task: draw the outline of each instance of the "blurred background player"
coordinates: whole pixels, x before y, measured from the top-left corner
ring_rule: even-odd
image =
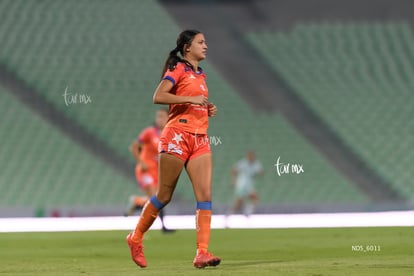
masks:
[[[238,161],[233,167],[231,172],[232,178],[232,183],[234,187],[235,197],[235,201],[231,209],[231,213],[235,213],[240,211],[244,204],[244,214],[247,216],[252,214],[258,201],[258,196],[254,188],[254,180],[255,176],[264,174],[263,168],[260,162],[256,159],[256,155],[254,151],[251,150],[247,152],[246,157]],[[246,199],[249,202],[245,203]]]
[[[136,160],[136,164],[135,173],[138,185],[144,192],[147,196],[138,196],[132,195],[130,198],[126,213],[127,216],[132,215],[134,211],[142,209],[148,199],[156,193],[158,184],[158,145],[161,133],[165,126],[168,120],[168,111],[165,109],[159,109],[156,113],[154,125],[146,128],[141,132],[136,140],[134,140],[130,147],[130,151]],[[164,217],[164,213],[162,209],[159,214],[162,225],[162,232],[170,232],[174,231],[165,227],[163,219]]]

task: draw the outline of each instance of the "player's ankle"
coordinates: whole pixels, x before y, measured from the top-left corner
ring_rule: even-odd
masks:
[[[142,243],[143,235],[138,233],[133,232],[135,233],[132,234],[131,240],[135,243]]]
[[[197,255],[204,253],[207,253],[209,251],[207,249],[199,248],[201,249],[197,249],[196,253],[197,251]]]

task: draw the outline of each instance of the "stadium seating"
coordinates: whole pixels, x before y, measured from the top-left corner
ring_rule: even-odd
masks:
[[[44,96],[66,116],[83,126],[123,156],[133,161],[128,151],[128,146],[139,130],[151,123],[156,106],[152,104],[152,93],[157,84],[165,56],[174,45],[179,28],[156,2],[124,0],[113,2],[85,1],[81,4],[68,1],[52,1],[32,2],[18,1],[1,1],[0,8],[10,11],[0,26],[0,39],[5,42],[0,53],[0,62]],[[368,199],[315,150],[284,118],[276,114],[256,114],[249,107],[206,61],[203,65],[208,75],[210,100],[219,106],[219,115],[211,121],[210,135],[216,137],[217,144],[212,146],[214,154],[214,200],[222,204],[229,204],[232,200],[230,173],[231,166],[249,149],[255,149],[266,171],[264,178],[258,180],[258,190],[263,204],[285,203],[289,204],[336,203],[367,203]],[[132,183],[124,184],[126,180],[88,153],[9,96],[2,95],[10,104],[10,119],[18,111],[23,111],[20,116],[33,117],[39,126],[22,121],[18,124],[1,129],[0,136],[9,137],[10,132],[22,134],[19,139],[28,139],[36,128],[36,138],[39,144],[26,154],[27,168],[17,167],[21,155],[13,151],[13,147],[7,147],[7,155],[2,155],[0,162],[14,164],[0,182],[2,188],[12,182],[16,188],[14,194],[1,195],[12,205],[60,204],[67,205],[81,205],[124,204],[127,194],[133,192]],[[278,176],[274,165],[279,156],[286,163],[298,163],[304,166],[305,172],[299,176],[293,174]],[[182,175],[175,197],[183,202],[194,202],[194,196],[187,176]],[[64,96],[69,93],[89,96],[92,102],[88,103],[66,104]],[[45,136],[52,137],[47,147],[39,147]],[[24,143],[11,137],[9,142],[13,145]],[[60,164],[61,157],[65,155],[66,165]],[[33,151],[42,154],[41,162]],[[17,191],[22,193],[21,198],[14,196]],[[30,167],[29,163],[36,163],[35,167]],[[37,197],[31,197],[35,190]]]
[[[104,206],[119,206],[120,202],[125,201],[135,188],[130,181],[106,164],[66,136],[29,109],[14,96],[4,88],[0,86],[0,115],[2,119],[0,126],[0,135],[2,144],[0,152],[0,207],[30,206],[42,209],[46,208],[68,206],[94,206],[98,204]]]
[[[219,79],[213,71],[209,71],[210,89],[214,101],[221,108],[218,117],[211,120],[210,135],[221,137],[222,145],[212,146],[215,159],[214,183],[217,191],[214,196],[222,202],[230,201],[228,197],[231,193],[230,178],[229,174],[231,167],[237,159],[243,157],[247,149],[253,149],[257,151],[258,157],[263,164],[265,171],[264,179],[258,179],[257,187],[263,203],[321,203],[344,202],[366,202],[366,198],[328,163],[284,118],[278,115],[253,113],[228,85],[222,82],[213,80]],[[281,162],[302,164],[305,170],[303,174],[297,175],[293,174],[278,176],[275,165],[279,155]],[[214,91],[218,91],[220,97],[216,98]]]
[[[1,58],[6,65],[45,96],[63,112],[101,137],[126,157],[130,157],[127,146],[136,135],[139,127],[136,123],[143,120],[150,124],[155,107],[151,103],[151,95],[159,77],[160,67],[169,48],[174,47],[175,35],[178,30],[157,4],[150,1],[122,1],[104,4],[99,1],[89,1],[82,4],[59,1],[47,1],[35,4],[27,5],[20,1],[9,3],[10,16],[6,18],[1,33],[2,40],[10,42],[3,49]],[[67,106],[64,97],[65,89],[68,94],[88,95],[92,101],[89,105],[75,104]],[[171,45],[162,44],[158,41],[172,41]],[[20,34],[18,38],[12,38],[16,33]]]
[[[375,23],[354,23],[299,24],[289,32],[275,32],[249,33],[248,39],[271,65],[274,70],[280,74],[293,91],[302,97],[305,101],[350,148],[369,164],[371,168],[390,183],[404,196],[409,199],[414,199],[414,186],[410,183],[413,176],[412,170],[407,170],[407,165],[414,162],[413,142],[411,138],[413,129],[412,125],[414,97],[411,92],[414,87],[413,75],[414,71],[414,37],[409,25],[403,22]]]

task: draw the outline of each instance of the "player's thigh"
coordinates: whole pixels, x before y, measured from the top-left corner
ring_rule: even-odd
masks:
[[[159,165],[158,184],[157,197],[161,202],[165,203],[169,202],[175,189],[175,188],[184,165],[184,161],[177,157],[173,155],[165,153],[161,153],[159,156]]]
[[[255,190],[251,190],[248,195],[248,198],[252,201],[258,201],[259,198],[258,195]]]
[[[234,202],[234,206],[237,208],[239,208],[243,203],[243,198],[241,197],[237,197]]]
[[[211,201],[212,177],[212,157],[211,153],[207,153],[199,156],[193,159],[189,160],[186,166],[186,169],[193,187],[194,193],[197,201]]]
[[[236,183],[236,185],[235,189],[234,194],[236,198],[239,198],[243,200],[248,196],[248,188],[245,184],[244,182],[240,183]]]

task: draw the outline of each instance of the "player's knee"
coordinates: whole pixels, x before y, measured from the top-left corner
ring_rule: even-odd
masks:
[[[258,198],[257,194],[253,194],[249,195],[250,200],[254,201],[258,201],[259,198]]]
[[[197,200],[200,201],[212,201],[212,199],[211,192],[209,191],[205,191],[207,192],[200,193]]]
[[[151,204],[156,208],[156,209],[161,210],[169,203],[167,202],[165,202],[159,199],[160,198],[156,195],[153,195],[150,199]]]
[[[157,194],[157,198],[163,205],[167,205],[171,200],[172,196],[171,194]]]
[[[155,186],[153,185],[149,185],[151,186],[146,186],[144,189],[145,194],[149,197],[154,196],[152,195],[156,194],[156,190],[157,191]]]

